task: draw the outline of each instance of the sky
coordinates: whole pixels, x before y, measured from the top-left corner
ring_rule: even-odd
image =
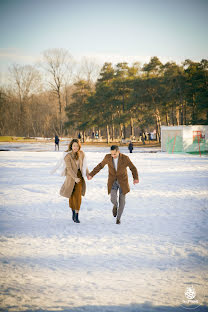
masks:
[[[208,47],[207,33],[208,25],[208,0],[100,0],[0,0],[0,71],[2,76],[11,63],[32,64],[39,60],[43,51],[52,48],[66,48],[77,61],[84,57],[95,59],[102,64],[106,61],[116,63],[123,61],[130,63],[136,61],[143,63],[149,61],[152,56],[158,56],[162,62],[173,60],[179,63],[188,58],[197,61],[208,57]]]

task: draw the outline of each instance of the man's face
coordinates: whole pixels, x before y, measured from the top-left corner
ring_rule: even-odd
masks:
[[[118,151],[114,150],[111,150],[111,155],[113,158],[117,158],[118,157],[120,152],[119,153],[119,149]]]

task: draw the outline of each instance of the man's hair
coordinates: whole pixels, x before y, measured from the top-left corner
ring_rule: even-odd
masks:
[[[115,150],[118,151],[119,149],[120,148],[116,145],[112,145],[111,148],[111,150]]]

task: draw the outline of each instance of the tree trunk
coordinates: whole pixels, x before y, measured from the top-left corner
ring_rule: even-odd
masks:
[[[68,106],[68,94],[67,87],[65,84],[65,107]]]
[[[123,125],[123,136],[125,140],[126,138],[126,127],[124,123]]]
[[[174,114],[173,105],[172,103],[171,110],[171,122],[174,127],[175,122],[174,124]]]
[[[183,119],[184,123],[182,124],[186,125],[187,124],[186,113],[186,100],[184,103],[184,110]]]
[[[123,126],[123,138],[126,139],[126,127],[124,123]],[[125,110],[125,98],[123,94],[123,114]]]
[[[106,128],[107,144],[110,142],[109,128],[109,125],[107,125]]]
[[[120,124],[120,137],[121,139],[124,138],[123,128],[123,124]]]
[[[179,117],[180,125],[183,125],[183,111],[181,108],[179,111]]]
[[[98,129],[98,136],[100,139],[101,135],[101,131],[99,127]]]
[[[180,124],[180,109],[178,108],[176,108],[176,118],[177,126],[181,125]]]
[[[160,133],[161,129],[161,122],[159,110],[156,108],[156,135],[157,141],[159,141],[160,143],[161,139],[161,137],[160,139],[161,135]]]
[[[196,94],[193,94],[192,99],[193,97],[192,112],[192,124],[196,124],[197,120],[196,104],[195,95]]]
[[[112,143],[114,141],[115,135],[115,128],[113,123],[112,125]]]
[[[58,96],[59,110],[59,123],[60,131],[60,135],[62,135],[62,130],[63,132],[62,125],[62,109],[61,98],[60,91],[58,91]]]
[[[168,112],[166,112],[166,125],[169,126],[169,119]]]
[[[84,130],[82,131],[83,143],[85,143],[85,131]]]
[[[133,138],[134,134],[134,122],[132,116],[130,120],[131,131],[131,135]]]

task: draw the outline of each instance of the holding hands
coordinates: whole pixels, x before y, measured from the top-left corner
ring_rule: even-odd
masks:
[[[133,183],[134,185],[139,183],[139,180],[133,180]],[[89,175],[87,177],[88,180],[91,180],[93,177]]]

